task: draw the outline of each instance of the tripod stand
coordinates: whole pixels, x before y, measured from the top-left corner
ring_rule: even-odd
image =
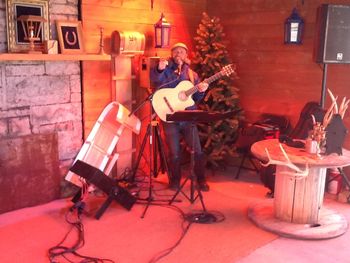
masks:
[[[157,177],[159,172],[158,165],[158,156],[160,160],[160,168],[163,174],[165,171],[169,175],[168,167],[165,154],[164,149],[160,135],[159,122],[153,119],[154,113],[152,107],[150,103],[151,109],[151,115],[149,124],[148,124],[146,132],[142,141],[141,147],[135,164],[131,178],[133,182],[134,181],[142,156],[144,152],[147,141],[149,138],[149,178],[148,197],[140,200],[148,201],[147,202],[146,206],[140,218],[144,218],[145,215],[152,201],[154,201],[152,187],[153,189],[153,182],[152,177]],[[153,93],[145,99],[146,100],[137,107],[135,111],[139,109],[146,101],[151,101]],[[155,200],[161,202],[167,202],[170,200]]]
[[[140,151],[135,164],[135,167],[132,174],[131,179],[133,182],[135,179],[136,173],[140,163],[142,157],[142,153],[144,152],[148,137],[149,138],[150,146],[150,168],[151,166],[150,174],[157,178],[159,172],[158,165],[158,154],[160,161],[160,168],[163,173],[168,171],[168,167],[165,154],[164,149],[160,135],[159,122],[155,120],[151,120],[147,127],[147,129],[141,145]]]

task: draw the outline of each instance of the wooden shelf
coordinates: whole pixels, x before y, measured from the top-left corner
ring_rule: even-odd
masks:
[[[87,54],[42,54],[38,53],[38,54],[16,53],[0,53],[0,61],[108,61],[112,60],[110,55]]]

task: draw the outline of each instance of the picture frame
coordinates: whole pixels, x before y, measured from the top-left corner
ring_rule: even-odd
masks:
[[[84,44],[83,39],[82,26],[81,21],[56,21],[56,25],[59,45],[61,53],[64,54],[80,54],[84,53]]]
[[[34,42],[35,46],[38,46],[38,50],[42,48],[42,43],[47,40],[49,40],[51,35],[49,23],[49,0],[6,0],[6,14],[7,30],[8,52],[13,53],[26,52],[29,48],[29,41],[24,39],[25,34],[22,25],[20,21],[16,19],[22,15],[28,15],[41,16],[48,22],[44,22],[40,35],[39,34],[40,39]]]

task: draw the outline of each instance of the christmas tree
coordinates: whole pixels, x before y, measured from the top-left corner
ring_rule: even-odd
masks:
[[[195,38],[195,43],[196,51],[194,55],[194,59],[192,64],[193,68],[199,75],[202,80],[208,78],[221,70],[225,66],[232,63],[228,53],[224,39],[225,35],[221,24],[219,18],[215,17],[211,18],[205,13],[203,13],[201,21],[197,30],[197,35]],[[226,157],[235,155],[233,144],[237,138],[239,121],[244,118],[240,112],[228,119],[209,123],[199,123],[198,125],[201,142],[208,159],[208,165],[216,167],[224,167]],[[233,85],[234,79],[237,77],[235,73],[228,77],[224,77],[212,83],[207,92],[205,97],[200,104],[198,108],[211,112],[227,112],[240,110],[238,88]]]

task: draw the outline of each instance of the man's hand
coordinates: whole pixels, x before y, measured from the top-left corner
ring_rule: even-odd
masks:
[[[166,67],[168,65],[168,61],[166,59],[162,58],[161,58],[158,65],[158,69],[159,71],[163,71]]]
[[[197,85],[199,92],[205,92],[208,88],[209,84],[205,82],[202,82]]]

